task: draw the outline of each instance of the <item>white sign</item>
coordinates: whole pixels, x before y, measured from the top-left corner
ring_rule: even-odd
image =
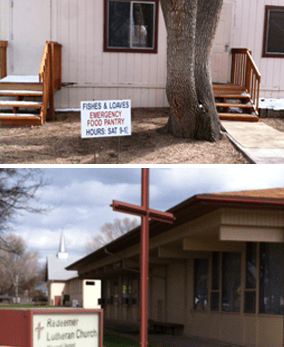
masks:
[[[33,347],[99,347],[99,313],[95,313],[65,314],[33,314]]]
[[[81,137],[84,138],[107,137],[112,136],[126,136],[131,135],[131,100],[107,100],[103,101],[85,101],[81,102]]]

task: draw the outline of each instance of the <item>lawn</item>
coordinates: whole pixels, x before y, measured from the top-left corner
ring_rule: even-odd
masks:
[[[139,347],[140,343],[128,337],[121,336],[118,334],[111,332],[107,331],[109,332],[104,332],[104,334],[103,343],[104,347],[118,347],[116,346],[125,347]],[[164,347],[169,347],[166,345],[162,345],[161,343],[157,344],[153,343],[152,344],[148,344],[148,347],[159,347],[163,346]]]
[[[12,304],[6,305],[8,304],[4,305],[6,304],[0,304],[0,309],[1,307],[5,308],[9,308],[12,307],[16,308],[19,307],[17,308],[31,307],[29,308],[36,307],[44,308],[47,307],[55,307],[53,306],[45,305],[41,305],[25,304]]]
[[[139,343],[132,339],[131,338],[123,337],[119,335],[112,332],[104,332],[104,333],[103,345],[106,347],[114,347],[118,346],[125,347],[139,347]]]

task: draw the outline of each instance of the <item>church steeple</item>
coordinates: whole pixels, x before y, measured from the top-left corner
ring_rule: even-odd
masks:
[[[65,239],[63,229],[62,231],[60,241],[59,248],[59,252],[58,250],[57,257],[60,259],[68,259],[68,253],[66,251],[65,243]]]

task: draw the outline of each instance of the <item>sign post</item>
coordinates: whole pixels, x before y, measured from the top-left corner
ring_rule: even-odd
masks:
[[[113,200],[112,207],[114,211],[133,214],[141,217],[140,251],[140,347],[147,347],[148,343],[148,292],[148,263],[149,241],[149,219],[157,220],[157,221],[169,223],[173,223],[175,218],[172,213],[163,212],[158,210],[150,209],[148,205],[149,187],[149,169],[143,167],[142,172],[141,197],[141,206],[122,202],[121,201]]]

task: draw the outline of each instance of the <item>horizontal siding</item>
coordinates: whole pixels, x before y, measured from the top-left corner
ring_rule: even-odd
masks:
[[[223,209],[222,211],[221,224],[232,225],[260,226],[261,227],[284,227],[284,212],[280,211],[262,211],[254,210],[242,211],[235,209]]]
[[[64,87],[56,94],[56,108],[78,107],[82,97],[86,100],[101,99],[131,98],[133,107],[158,107],[168,106],[165,89],[167,68],[166,63],[166,31],[161,9],[159,9],[159,45],[157,54],[117,53],[103,53],[103,0],[52,0],[52,39],[59,42],[63,45],[62,52],[62,83],[74,83],[72,87]],[[228,0],[224,2],[233,4],[233,18],[230,44],[231,48],[245,47],[253,51],[253,57],[262,75],[262,79],[260,97],[284,98],[284,59],[262,58],[262,49],[265,5],[283,5],[283,0]]]
[[[156,87],[145,87],[141,88],[137,87],[128,87],[120,86],[106,87],[104,86],[90,87],[87,85],[80,87],[64,87],[60,90],[55,92],[55,108],[80,108],[80,101],[92,100],[131,99],[132,107],[167,107],[168,105],[166,96],[165,87],[158,88]]]
[[[55,102],[57,108],[78,108],[81,100],[106,99],[121,99],[132,98],[132,107],[157,107],[168,106],[165,92],[166,78],[166,31],[161,8],[159,12],[159,45],[157,54],[121,53],[113,53],[103,52],[103,0],[53,0],[52,9],[52,39],[62,44],[62,83],[73,83],[72,87],[64,87],[56,93]]]
[[[9,24],[7,19],[9,18],[9,1],[7,0],[1,0],[0,9],[0,40],[8,40],[9,36]]]
[[[234,4],[234,25],[232,37],[231,47],[236,48],[247,48],[253,52],[253,57],[259,69],[262,76],[260,91],[260,96],[263,97],[284,98],[284,58],[262,58],[263,35],[264,27],[265,5],[284,6],[283,0],[235,0],[233,1],[226,1]]]

